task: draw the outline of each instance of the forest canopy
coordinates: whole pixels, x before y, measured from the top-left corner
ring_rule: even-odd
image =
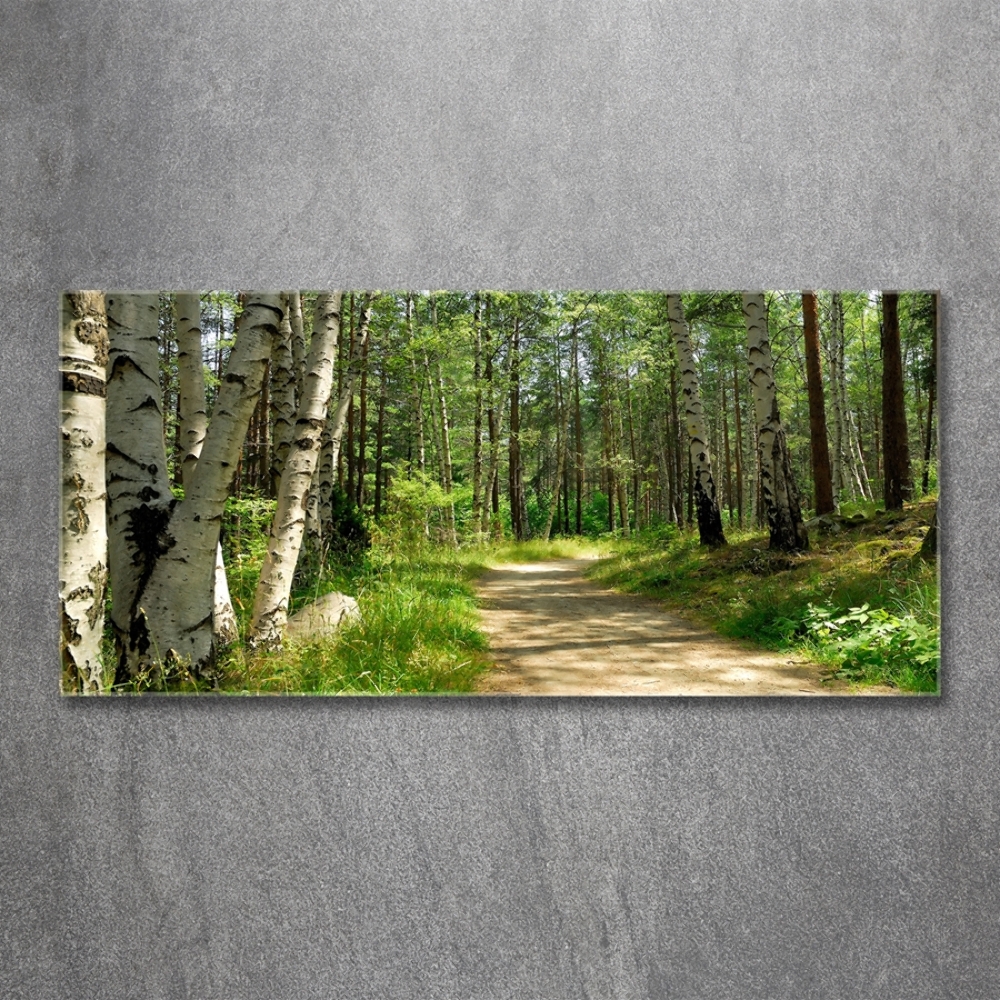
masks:
[[[210,686],[224,678],[223,651],[237,643],[258,650],[279,649],[300,592],[325,566],[354,559],[374,545],[398,552],[428,544],[459,550],[512,540],[665,538],[691,533],[707,548],[719,549],[733,531],[764,531],[769,549],[793,554],[809,549],[809,530],[864,509],[895,510],[937,492],[936,399],[937,296],[929,292],[559,292],[409,291],[140,293],[76,292],[63,296],[61,334],[63,469],[61,590],[63,690],[90,693],[125,690],[173,671]],[[355,618],[358,606],[346,594],[336,621]],[[255,564],[251,594],[245,578],[248,562]]]

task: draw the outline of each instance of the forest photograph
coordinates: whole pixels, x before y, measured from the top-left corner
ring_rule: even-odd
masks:
[[[60,689],[66,695],[739,695],[837,696],[939,693],[937,294],[929,291],[291,291],[129,292],[86,290],[63,293],[59,305],[61,402]]]

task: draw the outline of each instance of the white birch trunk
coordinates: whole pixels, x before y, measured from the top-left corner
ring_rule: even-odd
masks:
[[[208,676],[216,653],[213,611],[219,531],[228,491],[253,409],[258,399],[268,357],[282,314],[278,296],[250,292],[238,324],[235,342],[198,461],[181,502],[173,499],[166,484],[155,365],[148,375],[151,359],[155,363],[156,296],[107,295],[111,341],[109,396],[108,480],[118,554],[117,576],[112,546],[113,613],[119,656],[117,679],[126,680],[175,666]]]
[[[850,482],[845,443],[847,415],[845,411],[844,372],[844,358],[845,350],[843,305],[839,293],[833,292],[831,302],[830,364],[832,397],[834,416],[833,466],[832,473],[835,500],[839,502],[840,496],[852,496],[854,492]]]
[[[770,547],[787,551],[808,549],[808,535],[802,523],[800,499],[795,485],[784,431],[780,420],[770,347],[764,293],[743,293],[742,300],[748,340],[748,362],[759,440],[760,488],[770,531]]]
[[[181,471],[182,484],[186,485],[191,481],[201,453],[208,424],[204,374],[204,364],[200,323],[200,296],[196,293],[177,293],[175,300],[175,314],[178,348],[178,375],[180,408],[178,437],[182,448]],[[217,644],[224,647],[238,639],[238,624],[232,604],[220,540],[217,546],[214,589],[213,624]]]
[[[104,607],[108,575],[105,466],[105,408],[108,343],[107,324],[103,294],[93,291],[65,293],[61,302],[60,342],[62,467],[61,534],[60,563],[61,655],[65,688],[86,694],[99,693],[104,685],[101,645],[104,625]]]
[[[666,298],[668,319],[677,354],[683,395],[685,402],[685,420],[689,450],[694,470],[696,508],[701,544],[722,545],[725,541],[714,482],[707,432],[694,358],[680,294],[668,294]]]
[[[303,316],[302,295],[300,291],[289,291],[288,309],[291,329],[291,345],[296,392],[295,407],[296,413],[303,385],[306,350]]]
[[[270,405],[273,429],[273,444],[271,454],[271,479],[272,489],[276,490],[281,477],[285,460],[291,445],[297,413],[297,363],[293,353],[293,334],[290,313],[286,310],[272,354],[271,371]],[[283,293],[285,302],[290,302],[293,292]]]
[[[178,350],[179,416],[178,439],[181,451],[181,482],[187,484],[200,456],[208,423],[206,401],[200,321],[200,296],[196,293],[177,293],[175,300],[175,319]]]
[[[305,506],[318,462],[322,431],[326,421],[330,398],[340,326],[341,292],[321,294],[316,303],[314,327],[304,383],[304,390],[294,429],[294,441],[287,455],[266,555],[255,597],[250,636],[250,644],[272,647],[280,646],[286,622],[294,573],[305,529]]]

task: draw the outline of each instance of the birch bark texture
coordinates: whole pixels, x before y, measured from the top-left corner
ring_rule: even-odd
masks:
[[[320,294],[316,301],[313,336],[306,365],[303,392],[294,427],[291,445],[286,455],[266,554],[255,598],[251,627],[250,642],[252,646],[277,647],[281,644],[287,619],[294,573],[305,529],[305,510],[318,460],[330,401],[341,316],[342,292]]]
[[[759,441],[760,487],[770,533],[770,548],[785,551],[802,551],[808,549],[808,535],[802,521],[800,499],[794,480],[789,451],[780,418],[770,345],[765,299],[763,292],[743,292],[742,302],[748,345],[748,363]]]
[[[293,354],[293,332],[289,309],[287,307],[275,343],[271,361],[271,388],[269,401],[273,431],[270,470],[270,495],[276,495],[287,455],[291,446],[297,414],[296,391],[297,387],[296,360]],[[295,293],[285,291],[282,302],[287,306]]]
[[[157,295],[109,293],[107,297],[110,345],[107,436],[112,619],[116,641],[116,683],[125,683],[174,669],[211,677],[217,648],[213,626],[214,581],[220,528],[226,498],[282,314],[279,296],[249,291],[237,326],[235,343],[191,481],[185,484],[185,500],[174,499],[167,481],[157,360]]]
[[[694,486],[700,541],[702,545],[717,546],[726,544],[713,476],[707,431],[694,358],[680,294],[667,294],[666,299],[668,320],[677,354],[683,396],[685,401],[685,420],[690,458],[693,464]]]
[[[175,297],[175,325],[178,347],[179,437],[181,451],[181,483],[186,486],[193,480],[194,472],[201,454],[208,423],[200,319],[200,297],[198,293],[177,293]],[[213,627],[218,645],[227,645],[238,639],[238,625],[229,590],[221,543],[218,542],[216,554],[213,608]]]
[[[105,468],[106,370],[108,355],[107,321],[103,294],[94,290],[65,293],[61,301],[60,319],[61,427],[62,452],[61,459],[62,508],[60,562],[61,656],[65,690],[88,694],[100,693],[104,685],[101,645],[104,626],[104,605],[108,577]]]

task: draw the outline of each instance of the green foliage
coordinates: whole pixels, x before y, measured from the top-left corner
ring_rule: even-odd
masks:
[[[730,637],[753,640],[766,648],[795,651],[828,667],[829,677],[860,685],[885,684],[910,692],[936,693],[939,656],[938,590],[935,567],[921,560],[918,553],[922,529],[911,509],[906,520],[888,516],[853,527],[834,537],[814,533],[810,553],[792,558],[768,551],[760,533],[732,531],[726,548],[715,552],[702,549],[691,534],[659,539],[649,532],[617,544],[618,554],[592,568],[591,576],[618,589],[660,597],[682,614],[695,617]]]
[[[833,674],[838,678],[875,683],[892,683],[894,678],[905,675],[916,690],[935,691],[939,655],[939,636],[937,627],[918,620],[913,614],[898,614],[884,608],[873,608],[867,603],[849,608],[845,614],[828,606],[808,604],[806,612],[799,624],[786,620],[794,629],[788,638],[803,637],[821,652],[833,649],[840,664]]]
[[[331,496],[330,519],[325,526],[326,535],[324,541],[327,550],[337,557],[352,557],[369,545],[369,534],[363,517],[352,498],[338,485],[334,484]]]
[[[334,590],[356,594],[361,614],[360,621],[347,622],[332,638],[303,644],[289,644],[281,651],[252,656],[239,649],[233,651],[226,665],[225,691],[328,694],[400,694],[464,692],[471,690],[476,677],[486,666],[487,640],[479,630],[475,594],[470,581],[481,565],[441,546],[419,545],[405,551],[376,544],[354,563],[330,562],[319,580],[304,581],[295,596],[311,598]]]
[[[581,520],[584,533],[591,538],[596,538],[608,532],[608,520],[609,516],[608,497],[600,491],[595,491],[590,497],[587,503],[583,505]]]

